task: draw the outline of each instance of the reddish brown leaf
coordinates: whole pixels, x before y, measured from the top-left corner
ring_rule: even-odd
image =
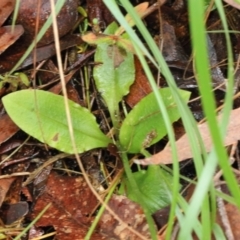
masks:
[[[226,136],[225,135],[224,146],[228,146],[237,142],[240,138],[239,130],[240,126],[240,118],[239,120],[240,112],[240,108],[231,111],[229,123]],[[171,164],[172,162],[172,157],[171,148],[168,144],[162,151],[150,157],[143,160],[136,160],[135,162],[143,165],[156,164]],[[191,158],[193,157],[190,146],[188,138],[186,134],[184,134],[180,139],[176,141],[177,152],[179,161],[182,161],[186,159]],[[205,145],[206,151],[210,151],[212,147],[212,142],[210,134],[208,128],[207,123],[203,123],[203,124],[198,125],[199,131],[202,137],[204,145]],[[219,115],[218,120],[222,117],[220,116]]]
[[[20,25],[15,25],[13,29],[12,26],[5,26],[0,28],[0,55],[3,52],[11,45],[23,34],[24,30],[22,26]]]
[[[234,0],[224,0],[226,3],[238,9],[240,9],[240,5],[239,2],[238,2]]]
[[[22,26],[21,25],[17,25],[13,27],[11,26],[5,26],[0,28],[0,54],[3,52],[11,45],[23,34],[24,30]],[[0,26],[4,23],[13,10],[15,5],[15,0],[2,0],[0,3]]]
[[[1,55],[0,62],[0,73],[3,73],[8,71],[12,69],[17,62],[22,56],[25,52],[27,48],[22,45],[24,39],[20,38],[18,42]],[[32,64],[35,59],[37,63],[38,62],[44,60],[54,55],[55,55],[55,45],[53,42],[52,44],[46,45],[42,47],[37,48],[35,52],[30,54],[18,69],[25,67],[26,67]],[[60,41],[60,46],[61,50],[67,49],[68,48],[82,43],[82,41],[81,37],[77,35],[72,35],[71,34],[64,36]],[[36,59],[34,58],[34,54],[37,54],[35,55]]]
[[[239,226],[240,216],[240,212],[238,208],[234,205],[229,203],[225,203],[224,206],[227,214],[226,218],[227,217],[230,224],[231,229],[234,236],[234,239],[240,239],[240,231]],[[224,224],[223,224],[220,216],[218,214],[217,219],[217,221],[223,229],[225,228]]]
[[[15,179],[15,177],[11,177],[13,178],[8,178],[0,179],[0,206],[1,206],[3,202],[10,187]]]
[[[51,13],[51,8],[50,1],[48,0],[35,1],[31,0],[21,0],[18,14],[17,23],[22,25],[25,31],[24,38],[26,46],[27,45],[32,42],[35,36],[35,28],[37,24],[36,21],[38,18],[39,22],[38,29],[40,30],[48,18]],[[75,24],[78,18],[77,8],[78,6],[78,0],[66,0],[61,10],[58,15],[57,20],[58,28],[60,37],[63,36],[71,30]],[[47,31],[44,36],[40,41],[38,46],[42,46],[50,43],[54,41],[54,36],[52,26]],[[40,10],[38,11],[37,7],[40,7]]]
[[[151,92],[152,92],[152,89],[144,72],[141,65],[140,61],[136,58],[135,59],[135,80],[131,87],[130,86],[130,91],[126,98],[126,100],[127,104],[131,107],[133,107],[144,97]]]
[[[20,146],[23,142],[23,141],[11,139],[9,141],[5,142],[4,143],[0,145],[0,154],[6,153],[11,150]]]
[[[80,100],[79,94],[75,86],[74,87],[72,83],[68,83],[66,87],[67,89],[67,91],[68,99],[73,101],[77,103],[82,106],[84,106],[84,102],[81,98]]]
[[[53,226],[57,232],[56,235],[57,239],[66,240],[79,239],[83,239],[86,234],[89,227],[91,223],[91,218],[88,217],[92,210],[97,204],[97,200],[88,187],[86,183],[83,178],[79,177],[60,176],[55,173],[51,173],[48,179],[45,192],[41,195],[37,201],[33,211],[32,218],[33,220],[50,201],[52,205],[43,216],[37,223],[37,226]],[[105,239],[99,234],[95,233],[92,239]]]
[[[114,21],[114,18],[109,10],[105,5],[103,2],[103,0],[88,0],[86,1],[87,3],[88,17],[90,22],[93,23],[93,20],[96,19],[98,20],[99,26],[97,27],[104,28]],[[97,33],[99,31],[97,30],[93,27],[93,31],[94,29]]]
[[[4,142],[6,141],[16,133],[19,129],[15,123],[11,120],[7,114],[3,114],[5,115],[0,116],[0,145]]]
[[[27,202],[21,202],[23,201],[12,204],[4,204],[0,210],[1,220],[3,220],[4,224],[9,225],[20,219],[25,216],[28,212],[29,210],[29,206]]]
[[[13,10],[15,5],[15,0],[1,0],[0,3],[0,26],[4,23]]]
[[[133,202],[124,196],[119,196],[113,195],[111,199],[108,204],[110,208],[114,211],[116,215],[118,215],[120,219],[130,227],[134,229],[141,235],[146,238],[150,237],[146,220],[144,213],[142,209],[138,204]],[[126,240],[124,239],[133,240],[138,240],[140,236],[137,236],[133,233],[127,228],[117,221],[106,209],[101,219],[99,224],[101,232],[108,237],[108,239],[112,238],[115,239],[119,239]]]

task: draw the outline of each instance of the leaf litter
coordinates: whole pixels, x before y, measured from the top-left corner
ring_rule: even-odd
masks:
[[[16,192],[16,199],[19,200],[19,191],[33,205],[32,212],[28,215],[28,219],[33,220],[48,201],[52,203],[52,207],[32,229],[29,233],[29,239],[33,237],[32,232],[38,231],[39,236],[44,234],[38,226],[43,226],[45,227],[52,226],[52,231],[56,231],[56,237],[60,239],[80,239],[84,237],[95,215],[90,216],[92,210],[98,203],[95,198],[90,192],[83,178],[79,177],[71,177],[57,173],[51,168],[57,166],[52,164],[45,175],[38,175],[33,182],[37,183],[36,190],[34,198],[27,189],[20,187],[24,180],[20,178],[18,185],[21,190]],[[146,237],[149,237],[146,221],[144,217],[143,211],[138,204],[132,202],[126,197],[114,195],[110,200],[109,204],[117,215],[127,223]],[[175,50],[169,55],[174,56],[175,52],[180,55],[172,59],[169,59],[168,63],[170,68],[181,71],[185,69],[188,57],[186,59],[183,52],[179,50],[183,42],[177,35],[180,31],[168,18],[167,22],[164,16],[164,28],[166,31],[163,37],[170,40],[163,44],[165,57],[168,55],[167,49]],[[110,236],[116,239],[126,239],[126,237],[133,239],[138,239],[122,224],[116,221],[106,210],[97,229],[91,239],[108,239]],[[132,93],[133,99],[127,97],[127,104],[132,107],[151,91],[151,87],[144,82],[147,80],[139,65],[135,61],[137,70],[135,78],[135,83],[142,77],[143,79],[139,83],[135,90],[130,90],[130,96]],[[102,5],[102,1],[96,0],[92,1],[87,1],[91,14],[93,14],[90,19],[94,19],[94,14],[104,19],[111,14],[105,13],[106,9],[101,12],[101,8],[98,9],[96,6]],[[7,119],[4,125],[0,124],[1,139],[0,144],[5,143],[9,144],[9,150],[15,148],[9,139],[18,129],[9,133],[5,134],[5,125],[9,124]],[[187,140],[183,138],[182,142],[179,148],[180,162],[189,157],[189,148]],[[237,122],[236,125],[231,125],[233,129],[228,129],[228,133],[231,132],[231,136],[226,139],[225,145],[231,144],[237,140],[233,135],[233,130],[236,133]],[[203,139],[211,146],[211,142],[208,138],[209,133],[204,124],[200,128],[200,132],[203,132]],[[217,65],[216,52],[212,45],[212,40],[208,39],[208,44],[214,58],[210,65]],[[14,185],[6,181],[0,182],[5,186],[2,196],[3,202],[10,188]],[[176,81],[181,86],[188,88],[186,83],[181,79]],[[189,88],[194,88],[197,86],[194,80],[190,80]],[[164,214],[162,224],[160,228],[167,222],[168,214]],[[171,152],[165,159],[169,163],[171,163]],[[79,99],[75,92],[72,99]],[[50,148],[48,152],[55,154],[54,150]],[[180,148],[185,149],[186,155],[182,153]],[[222,72],[216,78],[220,77],[220,81],[222,81]],[[175,6],[177,9],[177,4],[173,3],[171,11]],[[37,162],[36,166],[38,166],[38,159],[33,159],[33,162]],[[108,161],[105,155],[103,150],[104,161]],[[11,159],[13,166],[18,163]],[[142,96],[138,96],[138,91],[142,91]],[[58,132],[51,138],[54,140]],[[120,33],[125,31],[120,27]],[[165,7],[163,12],[169,12],[165,11],[168,7]],[[43,49],[38,49],[40,54]],[[216,69],[217,75],[220,68]],[[27,171],[33,171],[30,167]],[[191,68],[188,73],[192,74]],[[38,57],[38,62],[42,59]],[[103,154],[98,151],[98,155]],[[82,203],[87,202],[86,206]],[[119,65],[118,61],[115,66]],[[51,49],[48,48],[47,53]],[[165,45],[170,44],[170,47]],[[150,130],[149,134],[153,133]],[[118,151],[116,156],[119,156]],[[32,59],[29,63],[31,65]],[[178,78],[176,73],[175,77]]]
[[[61,176],[53,172],[49,176],[43,193],[37,200],[33,208],[30,218],[33,220],[41,211],[48,203],[52,203],[52,205],[43,216],[37,223],[36,226],[39,227],[53,226],[56,232],[56,238],[66,240],[75,239],[83,239],[86,234],[88,230],[88,226],[92,220],[93,217],[90,216],[91,211],[97,204],[97,200],[82,177]],[[95,239],[104,239],[101,234],[96,233],[91,236]]]
[[[240,126],[240,122],[239,118],[240,112],[240,108],[238,108],[231,111],[229,119],[229,123],[227,128],[227,132],[224,138],[224,146],[228,146],[233,144],[237,142],[240,138],[240,135],[238,134],[238,130]],[[173,162],[171,150],[171,146],[167,145],[163,150],[156,154],[155,154],[150,157],[143,160],[135,160],[135,163],[142,164],[142,165],[159,164],[172,164]],[[181,138],[176,141],[176,145],[178,158],[178,161],[182,161],[193,157],[188,139],[187,134],[184,134]],[[206,122],[198,125],[198,129],[202,138],[206,151],[208,152],[211,150],[212,146],[212,142],[210,133],[208,127],[207,123]],[[218,122],[220,120],[221,116],[221,114],[218,118]],[[197,137],[196,140],[197,142]]]

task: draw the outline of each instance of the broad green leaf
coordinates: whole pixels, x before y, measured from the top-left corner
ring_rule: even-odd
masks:
[[[154,95],[155,94],[151,93],[148,95],[139,102],[127,116],[122,125],[120,131],[120,142],[127,152],[134,153],[138,153],[155,143],[165,136],[167,132],[163,119]],[[171,122],[177,121],[180,117],[179,113],[169,88],[163,88],[159,90],[159,94],[161,94],[169,115]],[[182,90],[178,90],[184,100],[187,102],[190,96],[190,92]]]
[[[116,45],[110,45],[106,43],[98,44],[97,49],[95,55],[95,62],[99,64],[94,68],[94,77],[98,91],[100,92],[104,100],[108,107],[111,114],[113,115],[119,102],[122,100],[123,96],[129,92],[129,88],[134,81],[135,73],[133,54],[121,48]],[[105,31],[106,34],[112,34],[117,27],[117,23],[112,23]]]
[[[73,153],[73,150],[70,138],[65,110],[63,97],[52,93],[40,90],[22,90],[9,94],[2,99],[5,108],[8,114],[11,118],[23,131],[54,148],[67,153]],[[72,121],[74,131],[74,135],[77,146],[77,151],[80,153],[96,148],[105,147],[112,141],[102,133],[99,128],[93,115],[85,108],[69,100],[69,105]]]
[[[141,193],[141,197],[145,204],[148,208],[151,214],[160,209],[170,204],[171,202],[171,184],[173,181],[172,176],[167,172],[156,165],[151,165],[153,166],[149,166],[147,170],[142,170],[138,172],[133,173],[133,176],[138,186]],[[129,181],[125,179],[123,184],[126,184],[126,189],[127,195],[132,201],[139,202],[134,193],[134,189],[131,188]]]

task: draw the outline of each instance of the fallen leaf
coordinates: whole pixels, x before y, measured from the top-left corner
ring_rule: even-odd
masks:
[[[45,191],[38,199],[32,213],[31,218],[33,220],[50,201],[52,205],[36,224],[36,227],[53,226],[56,231],[56,239],[66,240],[77,239],[84,239],[92,220],[89,216],[92,211],[97,205],[97,200],[82,177],[61,176],[53,172],[49,176],[45,190]],[[105,238],[98,233],[94,233],[92,236],[92,239],[103,239]]]
[[[34,40],[36,33],[36,29],[40,30],[43,26],[49,17],[51,13],[51,5],[49,0],[41,0],[41,2],[29,0],[20,0],[19,3],[18,17],[17,18],[16,23],[22,25],[25,31],[24,38],[24,45],[27,46]],[[73,27],[76,23],[78,19],[77,6],[78,8],[78,0],[66,0],[61,8],[60,12],[58,14],[56,19],[60,38],[72,30]],[[54,40],[53,28],[49,27],[44,35],[38,43],[38,47],[46,45],[53,42]],[[37,8],[40,7],[40,9]]]
[[[24,30],[22,26],[20,25],[15,25],[13,29],[12,26],[5,26],[0,28],[0,55],[3,52],[11,45],[23,34]]]
[[[133,84],[131,85],[129,94],[125,97],[127,98],[125,99],[128,105],[133,108],[140,100],[151,92],[152,92],[152,89],[146,76],[142,68],[140,61],[135,56],[134,60],[135,70],[135,80]]]
[[[29,210],[29,206],[27,202],[19,201],[21,202],[19,202],[12,204],[4,204],[1,209],[0,211],[1,219],[4,223],[4,224],[8,225],[12,224],[18,220],[22,218],[27,214]]]
[[[10,150],[14,150],[12,149],[19,147],[22,143],[23,145],[23,141],[19,140],[15,140],[12,138],[13,139],[9,139],[9,141],[5,142],[2,144],[0,144],[0,154],[3,154],[9,152]]]
[[[11,45],[23,34],[24,30],[22,26],[20,25],[17,25],[13,26],[6,26],[0,27],[0,54],[3,52]],[[13,10],[15,5],[15,0],[1,0],[0,5],[0,26],[4,23],[9,16]]]
[[[24,38],[20,38],[19,40],[2,54],[0,60],[0,73],[4,73],[11,70],[26,51],[26,47],[24,45]],[[38,62],[49,58],[55,55],[56,52],[55,47],[55,43],[52,43],[38,48],[34,51],[31,52],[29,56],[25,59],[18,69],[20,69],[26,67],[30,65],[36,60],[36,62]],[[60,39],[60,47],[61,51],[71,47],[82,43],[82,41],[81,37],[75,34],[70,34],[65,36]]]
[[[234,234],[234,239],[239,239],[240,235],[240,233],[239,229],[238,224],[240,220],[240,213],[239,209],[235,205],[228,203],[227,202],[224,206],[226,213],[227,216],[225,217],[228,219],[233,236]],[[221,220],[221,216],[219,216],[219,212],[217,216],[217,221],[218,223],[221,227],[223,229],[226,231],[228,230],[223,228],[225,227]]]
[[[125,224],[126,222],[128,226],[131,227],[144,237],[149,238],[150,237],[146,220],[144,213],[141,207],[137,203],[133,202],[124,196],[113,195],[111,199],[108,203],[109,207],[122,219]],[[99,224],[100,228],[100,231],[110,239],[114,239],[125,240],[125,239],[132,240],[139,239],[139,236],[137,236],[133,233],[126,227],[118,221],[106,210],[105,211],[102,216]]]
[[[224,146],[228,146],[237,142],[240,138],[239,132],[240,122],[239,118],[240,112],[240,108],[231,111],[230,115],[229,124],[227,130],[226,137],[225,135]],[[173,163],[172,158],[172,153],[171,146],[167,145],[162,151],[150,157],[143,160],[135,160],[135,163],[142,164],[142,165],[159,164],[171,164]],[[188,139],[187,134],[184,134],[180,139],[176,141],[176,144],[178,159],[179,162],[193,157]],[[207,152],[209,152],[210,151],[212,147],[212,143],[211,136],[208,129],[207,123],[202,123],[204,124],[199,124],[198,127],[200,133]],[[218,116],[218,120],[220,120],[221,116],[222,115]]]
[[[2,206],[2,204],[5,198],[7,193],[13,182],[16,178],[14,177],[10,177],[12,178],[8,178],[0,179],[0,206]]]
[[[235,8],[240,9],[240,2],[237,0],[224,0],[225,2]]]
[[[3,114],[5,115],[0,116],[0,145],[4,142],[6,141],[16,133],[19,131],[19,127],[13,122],[7,114]]]
[[[0,3],[0,26],[4,23],[13,10],[15,5],[15,0],[1,0]]]

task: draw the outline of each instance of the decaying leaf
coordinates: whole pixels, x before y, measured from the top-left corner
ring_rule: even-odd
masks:
[[[40,30],[46,21],[49,17],[51,13],[51,5],[49,0],[34,1],[30,0],[21,0],[19,4],[19,8],[17,20],[17,24],[21,24],[25,30],[24,39],[24,44],[28,46],[32,42],[35,37],[36,33],[36,28]],[[77,9],[79,0],[65,0],[63,5],[56,19],[58,27],[59,35],[61,37],[70,32],[73,27],[77,21],[78,17]],[[49,27],[43,37],[38,43],[38,47],[43,46],[48,44],[54,41],[53,27]],[[40,7],[40,9],[36,8]]]
[[[22,26],[21,25],[17,25],[12,28],[12,26],[5,26],[0,28],[0,55],[3,52],[11,45],[23,34],[24,30]]]
[[[8,140],[11,137],[17,132],[19,131],[19,127],[13,122],[7,114],[3,114],[5,115],[0,116],[0,145],[4,142]]]
[[[119,196],[113,195],[111,199],[108,204],[111,209],[122,219],[124,223],[126,223],[144,237],[146,238],[150,236],[149,235],[148,227],[144,213],[140,206],[136,203],[133,202],[124,196]],[[139,236],[136,236],[120,223],[106,210],[105,211],[101,219],[99,224],[100,230],[103,234],[108,236],[108,238],[125,240],[126,239],[132,240],[139,239]]]
[[[1,0],[0,3],[0,26],[4,23],[13,10],[15,5],[15,0]]]
[[[10,178],[8,178],[0,179],[0,206],[1,206],[4,200],[7,193],[13,182],[16,178],[12,177]]]
[[[224,146],[228,146],[237,142],[240,138],[239,132],[240,122],[239,116],[240,112],[240,108],[231,111],[229,122],[226,135],[224,142]],[[135,160],[135,163],[142,164],[142,165],[157,164],[172,164],[172,159],[171,146],[167,145],[162,151],[150,157],[143,160]],[[178,161],[182,161],[193,157],[190,146],[188,138],[186,134],[184,134],[180,139],[176,141],[176,145],[178,157]],[[203,124],[198,125],[199,131],[202,137],[204,145],[205,145],[206,151],[210,151],[212,147],[212,142],[210,134],[208,128],[207,123],[203,123]],[[218,121],[221,117],[221,114],[218,118]]]
[[[13,204],[4,204],[1,209],[0,211],[1,219],[4,223],[4,224],[8,225],[12,224],[18,220],[22,218],[27,214],[29,210],[29,206],[27,202],[25,201],[21,201]]]
[[[13,27],[11,26],[4,26],[0,28],[0,54],[3,52],[11,45],[23,34],[24,30],[22,26],[21,25],[17,25]],[[15,5],[15,0],[1,0],[0,5],[0,26],[4,23],[13,10]]]
[[[237,0],[224,0],[226,3],[238,9],[240,9],[240,2]]]
[[[92,218],[89,215],[97,204],[97,200],[88,187],[86,183],[83,178],[79,177],[60,176],[53,172],[52,172],[49,177],[47,182],[46,191],[41,195],[37,201],[32,213],[31,219],[34,219],[45,206],[51,201],[52,205],[37,223],[36,226],[53,226],[56,231],[56,238],[61,240],[80,239],[84,238],[88,230],[88,226],[90,226]],[[96,233],[97,234],[93,234],[92,239],[105,239],[100,234]]]
[[[125,97],[127,98],[125,99],[128,105],[133,108],[140,100],[151,92],[152,92],[152,89],[145,74],[143,70],[140,62],[137,57],[134,59],[135,71],[135,80],[133,84],[131,85],[129,94]]]
[[[21,44],[24,41],[20,41],[22,42],[16,45],[17,44],[15,44],[5,52],[1,55],[0,62],[0,73],[4,73],[11,70],[17,62],[22,56],[25,52],[26,51],[26,47],[25,46]],[[38,62],[49,58],[54,55],[55,55],[56,50],[55,49],[55,44],[53,43],[38,48],[28,56],[19,67],[18,69],[20,69],[28,66],[32,64],[36,59],[36,62]],[[70,34],[65,36],[60,39],[60,47],[61,51],[73,46],[78,45],[82,43],[81,37],[77,35],[74,34]]]

